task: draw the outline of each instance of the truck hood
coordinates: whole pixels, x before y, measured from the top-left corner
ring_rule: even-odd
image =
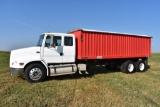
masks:
[[[14,62],[19,63],[17,62],[22,62],[26,64],[30,61],[34,60],[37,61],[35,60],[40,60],[40,47],[27,47],[29,48],[24,48],[20,49],[12,50],[10,56],[10,68],[12,66]]]
[[[16,55],[14,56],[19,56],[24,55],[22,56],[27,55],[31,55],[36,54],[37,51],[41,52],[40,51],[40,47],[29,47],[27,48],[23,48],[10,51],[12,52],[10,53]]]

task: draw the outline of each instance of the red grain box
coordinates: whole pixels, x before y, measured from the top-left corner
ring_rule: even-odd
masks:
[[[78,60],[89,59],[108,59],[127,58],[137,58],[141,57],[141,58],[145,57],[149,57],[151,54],[151,36],[144,35],[140,35],[123,33],[111,32],[101,31],[82,29],[77,29],[79,30],[71,31],[70,33],[75,35],[77,46],[76,45],[77,58]]]

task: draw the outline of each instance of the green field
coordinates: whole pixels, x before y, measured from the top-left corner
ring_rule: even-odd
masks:
[[[34,84],[29,83],[24,79],[20,77],[15,76],[11,76],[9,70],[9,58],[10,52],[0,52],[0,107],[160,107],[160,54],[153,54],[149,61],[150,69],[147,71],[142,73],[138,72],[131,74],[127,74],[117,71],[107,71],[104,67],[90,68],[95,73],[93,76],[81,75],[78,76],[74,75],[70,75],[54,77],[48,77],[44,82],[38,83],[32,83]]]

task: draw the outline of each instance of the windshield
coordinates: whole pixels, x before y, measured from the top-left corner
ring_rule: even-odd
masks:
[[[40,35],[37,45],[38,46],[42,46],[43,38],[44,40],[44,35]]]

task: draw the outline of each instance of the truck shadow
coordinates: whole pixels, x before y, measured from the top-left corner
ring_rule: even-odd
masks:
[[[83,73],[81,74],[76,73],[78,74],[65,75],[52,77],[47,77],[45,80],[45,81],[58,80],[75,79],[86,78],[92,78],[94,75],[101,74],[113,73],[122,72],[120,69],[114,68],[108,68],[108,69],[104,66],[94,66],[90,67],[90,69],[88,70],[88,74],[86,74],[85,72],[81,72]],[[152,66],[148,65],[147,69],[150,69],[151,67]],[[138,73],[142,73],[144,72],[140,72]]]
[[[83,74],[77,74],[79,73],[75,74],[64,75],[58,76],[54,76],[46,77],[45,81],[58,80],[65,80],[70,79],[68,80],[73,79],[87,78],[91,78],[95,75],[99,74],[103,74],[112,73],[123,72],[119,70],[121,69],[114,68],[110,68],[108,69],[104,66],[92,66],[94,67],[90,67],[90,69],[89,69],[87,74],[84,72],[81,73]],[[24,76],[18,76],[18,78],[20,78],[24,80],[25,80]],[[148,65],[147,69],[151,69],[151,67],[152,66]],[[138,73],[142,73],[144,72],[140,72]]]
[[[99,74],[103,74],[112,73],[121,72],[119,69],[115,68],[106,69],[106,67],[104,66],[97,66],[95,67],[90,67],[90,69],[86,72],[81,72],[81,74],[76,73],[78,74],[65,75],[52,77],[48,77],[44,80],[46,81],[55,80],[59,80],[74,79],[87,78],[91,78],[95,75]]]

